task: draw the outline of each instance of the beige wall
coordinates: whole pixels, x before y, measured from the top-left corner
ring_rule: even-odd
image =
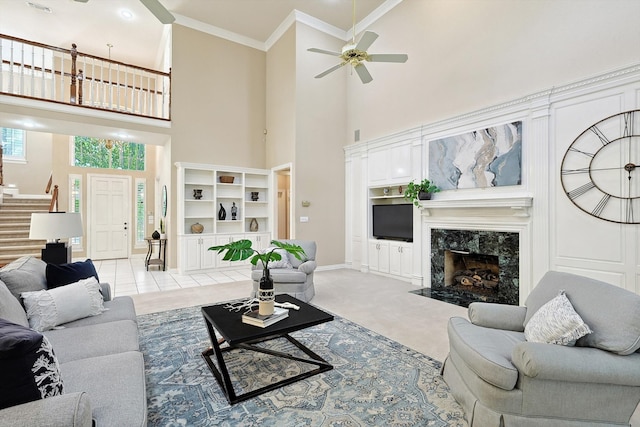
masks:
[[[370,53],[405,52],[410,56],[405,64],[367,64],[375,80],[365,86],[351,78],[349,86],[349,116],[348,135],[353,135],[353,130],[360,129],[362,140],[367,140],[490,106],[640,61],[640,30],[638,24],[640,2],[633,0],[481,0],[405,0],[369,28],[380,35],[370,49]]]
[[[52,158],[52,135],[49,133],[27,131],[25,136],[26,144],[26,163],[16,163],[5,161],[3,163],[4,186],[14,185],[18,187],[18,191],[23,194],[45,195],[45,189],[50,175],[53,169]]]
[[[296,63],[295,59],[296,29],[295,24],[268,50],[266,58],[266,121],[267,125],[266,146],[266,167],[273,167],[293,162],[295,154],[296,104]]]
[[[302,24],[296,24],[296,139],[295,151],[293,197],[294,234],[297,239],[316,240],[318,247],[317,261],[321,265],[344,264],[344,152],[347,111],[344,95],[346,90],[345,70],[342,69],[321,79],[312,77],[336,64],[337,58],[306,51],[311,47],[318,47],[330,50],[339,50],[343,42]],[[301,207],[301,200],[306,200],[311,202],[309,207]],[[300,222],[300,216],[308,217],[309,222]]]

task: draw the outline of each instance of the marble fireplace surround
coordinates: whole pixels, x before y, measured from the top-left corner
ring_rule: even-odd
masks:
[[[433,256],[431,247],[433,230],[486,231],[504,233],[516,233],[518,246],[517,250],[519,254],[518,269],[519,294],[517,303],[523,305],[526,298],[531,289],[531,219],[533,197],[526,195],[504,195],[499,197],[439,200],[423,201],[420,206],[421,214],[422,237],[421,241],[422,251],[422,276],[426,287],[432,287],[432,261]]]

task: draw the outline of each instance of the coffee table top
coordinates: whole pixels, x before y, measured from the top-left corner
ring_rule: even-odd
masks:
[[[300,310],[289,309],[288,317],[264,328],[246,324],[242,322],[243,311],[231,311],[225,307],[226,303],[202,307],[203,315],[226,341],[229,345],[233,345],[277,335],[282,335],[333,320],[334,316],[286,294],[275,296],[277,303],[290,302],[299,306]]]

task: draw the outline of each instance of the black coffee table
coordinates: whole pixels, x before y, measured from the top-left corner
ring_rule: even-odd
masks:
[[[319,309],[288,295],[276,295],[276,302],[290,302],[299,306],[300,310],[289,309],[289,316],[265,328],[244,324],[241,319],[243,312],[231,311],[222,304],[202,307],[202,312],[212,345],[212,346],[201,353],[212,373],[218,382],[230,404],[236,403],[300,380],[332,369],[332,365],[298,341],[290,336],[289,333],[333,320],[333,316]],[[224,358],[224,353],[238,348],[254,351],[309,364],[317,366],[317,368],[299,374],[239,395],[235,391]],[[285,338],[306,354],[310,358],[301,358],[288,354],[256,346],[254,344],[278,338]],[[219,341],[214,331],[216,331],[225,339]],[[223,348],[219,347],[222,342],[226,342],[230,346]],[[212,361],[213,356],[217,360],[218,366]]]

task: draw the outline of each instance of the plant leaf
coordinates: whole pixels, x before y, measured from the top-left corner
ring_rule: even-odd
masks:
[[[213,246],[207,249],[210,250],[216,251],[219,253],[224,253],[223,261],[235,261],[244,260],[252,256],[256,252],[251,246],[251,241],[247,239],[236,241],[223,245]]]
[[[304,251],[300,246],[293,244],[281,242],[274,240],[270,242],[271,244],[285,250],[295,256],[299,260],[303,260],[302,256],[306,257],[306,253]]]

